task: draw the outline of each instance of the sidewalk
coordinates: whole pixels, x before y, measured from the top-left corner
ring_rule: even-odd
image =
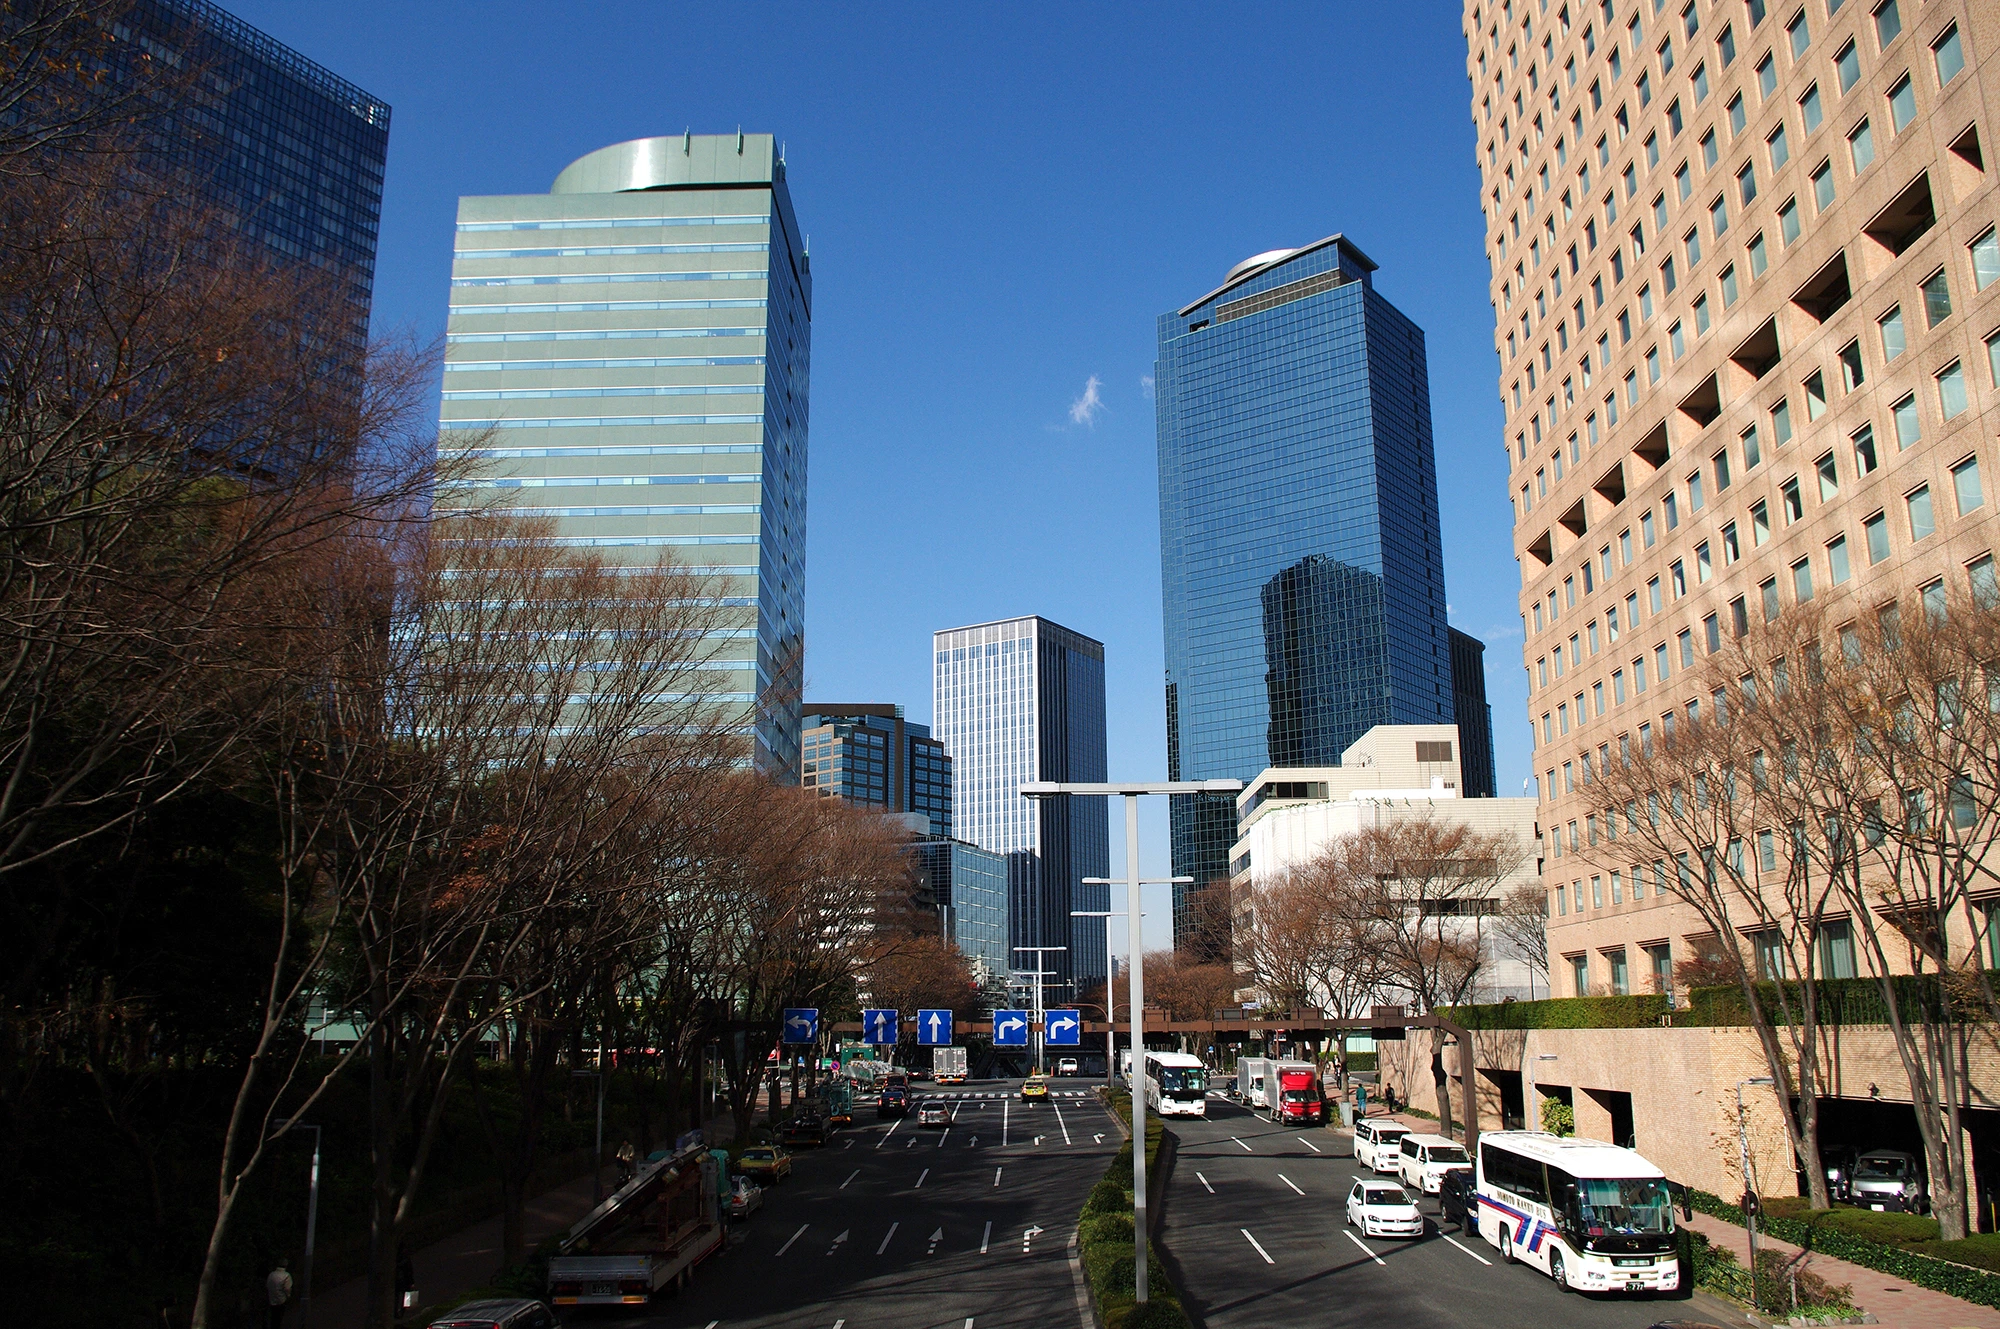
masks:
[[[1851,1284],[1853,1302],[1889,1329],[2000,1329],[2000,1310],[1975,1304],[1816,1252],[1809,1261],[1810,1270],[1834,1285]],[[1709,1238],[1716,1245],[1733,1249],[1741,1263],[1748,1267],[1748,1234],[1743,1228],[1699,1212],[1685,1225]],[[1776,1249],[1792,1255],[1799,1248],[1759,1232],[1759,1249]]]
[[[433,1306],[486,1283],[501,1267],[501,1220],[497,1215],[414,1252],[413,1261],[419,1299]],[[549,1236],[564,1231],[592,1208],[592,1178],[586,1175],[526,1201],[524,1216],[526,1245],[531,1249]],[[316,1294],[308,1317],[288,1320],[302,1329],[361,1329],[365,1320],[366,1280],[358,1279]],[[606,1188],[614,1184],[615,1167],[606,1167]]]

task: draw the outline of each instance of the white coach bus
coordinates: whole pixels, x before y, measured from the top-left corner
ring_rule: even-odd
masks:
[[[1187,1115],[1206,1117],[1207,1071],[1200,1059],[1186,1053],[1148,1052],[1145,1059],[1147,1108],[1161,1115]]]
[[[1681,1286],[1672,1190],[1663,1173],[1635,1151],[1599,1142],[1535,1132],[1492,1132],[1479,1137],[1476,1186],[1479,1234],[1507,1261],[1521,1261],[1546,1272],[1563,1288],[1590,1291],[1667,1292]]]

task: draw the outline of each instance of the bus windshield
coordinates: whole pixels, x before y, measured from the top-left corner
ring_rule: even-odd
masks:
[[[1659,1179],[1603,1179],[1587,1178],[1576,1181],[1583,1225],[1594,1235],[1665,1235],[1674,1232],[1672,1199],[1666,1181]]]
[[[1206,1088],[1206,1069],[1201,1067],[1163,1067],[1156,1070],[1161,1093],[1203,1093]]]

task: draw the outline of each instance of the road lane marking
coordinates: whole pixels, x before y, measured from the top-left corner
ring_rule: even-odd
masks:
[[[1211,1195],[1215,1194],[1215,1190],[1206,1177],[1199,1171],[1196,1172],[1197,1177]]]
[[[806,1231],[809,1224],[802,1224],[787,1242],[776,1252],[776,1256],[782,1256],[799,1238]]]
[[[943,1240],[944,1234],[940,1226],[931,1234],[926,1255],[933,1255],[939,1243]]]
[[[705,1327],[705,1329],[718,1329],[719,1321],[712,1320]]]
[[[909,1138],[906,1147],[909,1148],[915,1148],[919,1140],[914,1136]]]
[[[839,1189],[844,1189],[860,1174],[858,1169],[851,1173],[849,1177],[841,1183]]]
[[[1104,1137],[1102,1133],[1096,1133],[1093,1137],[1094,1143],[1101,1144]]]
[[[988,1247],[992,1226],[991,1220],[988,1220],[985,1224],[981,1242],[980,1251],[981,1255],[988,1253]],[[708,1329],[715,1329],[711,1325]]]
[[[1322,1153],[1321,1150],[1303,1137],[1296,1137],[1304,1144],[1316,1154]]]
[[[945,1142],[949,1135],[950,1127],[948,1126],[945,1131],[939,1138],[939,1147],[942,1148],[945,1146]]]
[[[832,1328],[833,1329],[843,1329],[845,1322],[844,1318],[836,1320]]]
[[[1305,1194],[1296,1184],[1283,1174],[1278,1174],[1279,1178],[1297,1194],[1301,1196]]]
[[[1386,1265],[1383,1260],[1350,1231],[1343,1230],[1345,1236],[1366,1254],[1376,1265]]]
[[[877,1256],[883,1255],[899,1225],[899,1221],[894,1221],[891,1225],[878,1247]]]
[[[912,1189],[920,1189],[924,1181],[928,1177],[929,1167],[923,1169]]]
[[[1230,1138],[1247,1152],[1254,1152],[1252,1147],[1237,1137],[1231,1136]]]
[[[1274,1265],[1275,1261],[1269,1255],[1253,1235],[1246,1229],[1239,1228],[1239,1230],[1256,1250],[1266,1264]]]
[[[1441,1231],[1439,1235],[1450,1244],[1479,1261],[1483,1265],[1491,1266],[1491,1261],[1479,1253],[1468,1248]]]
[[[1042,1233],[1045,1229],[1038,1225],[1032,1225],[1023,1231],[1023,1255],[1029,1254],[1033,1236]]]
[[[855,1141],[851,1138],[844,1142],[843,1149],[851,1149],[854,1145]]]
[[[1003,1167],[996,1167],[993,1185],[996,1189],[1000,1184]]]
[[[1071,1138],[1062,1117],[1059,1106],[1055,1106],[1054,1111],[1062,1130],[1065,1143],[1067,1145],[1071,1144]]]
[[[844,1229],[834,1240],[826,1254],[830,1256],[834,1255],[839,1249],[850,1237],[850,1230]]]
[[[895,1132],[900,1125],[902,1120],[900,1117],[889,1129],[875,1147],[878,1151]]]

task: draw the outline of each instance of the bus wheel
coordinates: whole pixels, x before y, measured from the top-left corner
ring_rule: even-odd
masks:
[[[1567,1280],[1564,1261],[1560,1251],[1551,1251],[1550,1275],[1561,1292],[1567,1293],[1572,1290]]]
[[[1499,1255],[1503,1264],[1510,1264],[1514,1263],[1513,1245],[1510,1233],[1503,1222],[1499,1234]]]

